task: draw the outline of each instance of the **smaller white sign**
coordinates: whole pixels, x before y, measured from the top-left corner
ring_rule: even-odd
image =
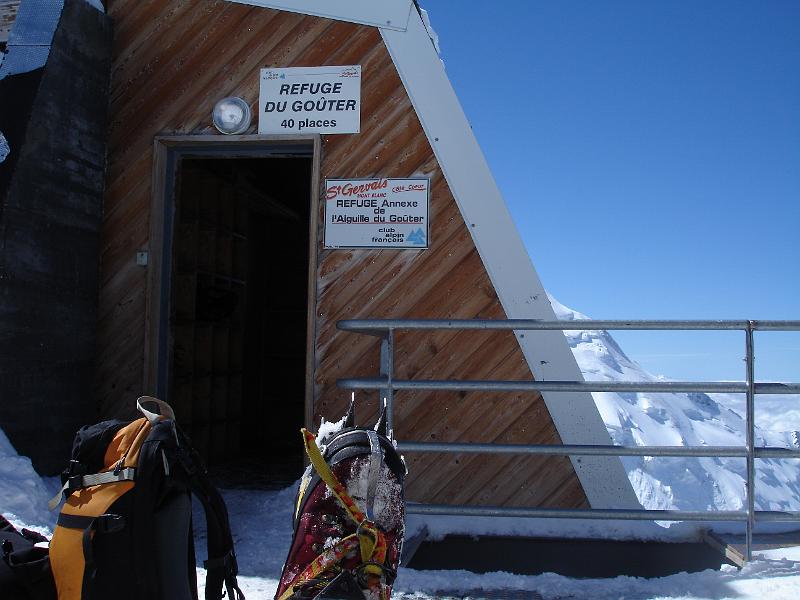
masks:
[[[423,249],[429,246],[429,180],[424,178],[400,179],[326,179],[325,184],[325,248],[406,248]]]
[[[345,133],[358,133],[360,129],[361,91],[361,65],[346,66],[302,67],[262,69],[260,79],[258,134]]]

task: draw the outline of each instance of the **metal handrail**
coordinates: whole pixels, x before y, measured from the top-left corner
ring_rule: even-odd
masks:
[[[555,321],[520,319],[495,320],[491,319],[356,319],[338,321],[337,326],[340,330],[381,335],[389,330],[428,330],[432,329],[487,330],[557,330],[564,331],[609,330],[744,330],[748,329],[766,331],[800,331],[800,321],[794,320],[607,320],[584,319],[567,321]]]
[[[338,321],[337,326],[340,330],[381,337],[381,377],[340,379],[338,385],[346,389],[378,389],[387,402],[387,426],[392,431],[394,422],[393,403],[395,390],[589,392],[744,393],[747,398],[745,446],[693,446],[677,447],[655,446],[483,444],[463,443],[399,442],[398,449],[407,452],[449,452],[503,454],[507,453],[573,456],[638,456],[739,457],[747,460],[746,511],[693,511],[598,509],[558,509],[439,505],[408,503],[407,511],[412,514],[554,518],[697,521],[746,521],[746,553],[748,561],[752,559],[752,537],[755,521],[800,521],[800,511],[755,511],[755,458],[800,458],[800,451],[787,448],[755,448],[754,399],[756,394],[800,394],[800,383],[754,382],[754,331],[800,331],[800,321],[644,320],[606,320],[550,321],[515,319],[497,320],[370,319]],[[610,382],[588,381],[402,380],[394,380],[394,333],[398,330],[511,330],[515,331],[556,330],[740,330],[745,332],[746,358],[746,377],[744,382]]]
[[[748,393],[749,387],[748,383],[733,382],[659,382],[547,381],[452,380],[401,380],[393,379],[392,386],[395,390],[454,391],[479,391],[506,392],[529,391],[562,392],[648,392],[685,393]],[[350,378],[337,380],[340,388],[347,389],[384,389],[388,387],[388,377],[377,378]],[[800,393],[800,383],[755,383],[755,394],[793,394]]]
[[[454,513],[452,505],[436,505],[413,503],[407,503],[407,512],[415,514],[473,516],[541,518],[598,519],[633,520],[739,522],[749,520],[749,511],[680,511],[655,509],[634,511],[619,509],[562,509],[491,507],[487,506],[468,506],[458,507],[458,511]],[[789,522],[800,521],[800,511],[758,511],[760,522]]]
[[[698,447],[676,446],[626,446],[549,444],[545,445],[463,443],[428,442],[398,442],[398,450],[408,452],[472,453],[591,456],[707,457],[732,457],[745,458],[748,454],[746,447],[728,446],[704,446]],[[777,447],[762,447],[754,449],[755,458],[800,458],[800,449]]]

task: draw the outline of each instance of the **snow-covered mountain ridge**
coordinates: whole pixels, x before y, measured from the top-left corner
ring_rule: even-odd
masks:
[[[614,443],[618,445],[679,446],[745,446],[746,426],[742,399],[728,394],[614,393],[599,392],[592,395]],[[746,463],[744,458],[680,458],[622,457],[623,463],[639,500],[648,509],[717,510],[741,510],[745,504]],[[666,379],[650,374],[627,356],[607,331],[565,331],[569,345],[586,380],[605,381],[662,381]],[[757,459],[756,508],[760,510],[800,510],[800,472],[796,460]],[[765,430],[756,426],[756,446],[798,447],[798,431]],[[551,302],[558,320],[584,320],[589,318],[564,306],[551,297]]]

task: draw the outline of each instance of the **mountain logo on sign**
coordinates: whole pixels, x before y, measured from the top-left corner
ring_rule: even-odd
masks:
[[[421,228],[411,232],[407,237],[407,241],[415,245],[424,246],[426,242],[426,238],[425,234]]]

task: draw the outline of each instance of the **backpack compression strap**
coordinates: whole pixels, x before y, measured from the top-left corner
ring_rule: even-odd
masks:
[[[132,467],[123,467],[121,460],[115,469],[111,471],[85,475],[77,475],[69,477],[57,494],[47,503],[49,508],[52,512],[57,508],[63,498],[77,490],[94,486],[125,481],[134,481],[136,469]]]
[[[326,550],[315,559],[300,573],[294,579],[278,600],[288,600],[294,593],[295,589],[317,577],[335,565],[340,564],[347,554],[356,548],[360,549],[362,565],[360,569],[366,577],[369,587],[376,592],[381,600],[388,598],[388,590],[383,581],[387,569],[384,564],[387,551],[386,539],[375,523],[367,518],[325,461],[317,445],[315,435],[304,428],[301,430],[306,451],[313,466],[322,480],[337,499],[357,526],[357,532],[342,539],[330,549]]]

